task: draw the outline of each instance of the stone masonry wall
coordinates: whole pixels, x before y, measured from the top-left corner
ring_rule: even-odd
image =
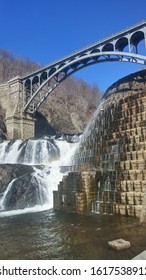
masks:
[[[74,157],[72,169],[74,175],[73,170],[77,170],[82,182],[76,189],[76,185],[72,182],[68,188],[67,178],[62,182],[62,186],[55,195],[61,194],[63,189],[71,193],[74,187],[74,197],[80,197],[80,200],[84,206],[80,207],[80,212],[92,211],[96,213],[115,213],[125,215],[140,217],[143,199],[146,187],[146,70],[143,70],[120,80],[110,87],[103,97],[99,106],[91,122],[87,128],[84,134]],[[93,182],[94,187],[90,189],[90,184],[87,178],[91,176],[93,178]],[[72,209],[73,210],[79,212],[76,199]],[[66,191],[62,195],[66,196]],[[94,176],[92,174],[94,170]]]
[[[69,176],[64,176],[63,180],[60,183],[58,187],[58,191],[54,191],[54,208],[57,210],[61,209],[73,212],[76,212],[81,213],[90,211],[92,207],[92,201],[96,201],[96,193],[97,195],[96,188],[97,190],[96,183],[97,178],[96,176],[96,172],[92,171],[93,172],[82,171],[84,172],[71,172],[67,175]]]
[[[23,89],[22,88],[22,84],[19,78],[20,77],[15,77],[15,78],[7,82],[6,84],[0,85],[0,94],[1,100],[0,98],[0,103],[5,112],[5,122],[7,130],[7,133],[8,139],[17,139],[21,138],[22,139],[26,139],[34,137],[35,131],[35,119],[30,116],[31,115],[25,114],[23,112],[23,97],[22,93]]]

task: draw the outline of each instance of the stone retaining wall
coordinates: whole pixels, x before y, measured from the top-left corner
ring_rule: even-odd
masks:
[[[79,146],[74,157],[72,169],[78,171],[78,175],[81,179],[80,183],[70,182],[68,185],[68,178],[77,172],[74,172],[65,177],[58,190],[54,195],[59,197],[57,208],[54,202],[54,208],[60,209],[61,197],[62,193],[65,196],[67,192],[73,196],[71,211],[84,212],[91,211],[104,213],[107,212],[139,217],[141,212],[143,198],[146,187],[146,69],[125,78],[114,84],[105,94],[91,122],[85,131]],[[90,187],[91,177],[93,182],[94,188]]]

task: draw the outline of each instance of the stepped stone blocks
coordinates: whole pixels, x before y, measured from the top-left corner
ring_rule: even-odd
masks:
[[[146,184],[143,188],[143,197],[141,209],[140,214],[140,224],[146,223]]]
[[[114,213],[122,215],[126,215],[140,217],[142,208],[146,218],[146,211],[143,205],[146,182],[146,69],[145,69],[120,80],[109,88],[103,97],[92,120],[86,129],[84,134],[74,156],[71,168],[73,175],[75,169],[81,180],[75,186],[73,180],[66,188],[64,195],[68,192],[71,193],[74,191],[75,197],[74,201],[75,205],[71,208],[78,212]],[[61,193],[59,187],[56,195]],[[66,185],[66,179],[61,184]],[[60,200],[58,207],[60,210]],[[70,173],[66,178],[70,177]]]
[[[58,187],[58,191],[54,191],[54,208],[57,210],[61,209],[68,210],[68,211],[81,213],[86,212],[91,210],[92,204],[93,201],[96,200],[96,183],[97,179],[96,176],[96,172],[90,172],[86,171],[84,172],[71,172],[67,175],[69,176],[64,176]]]

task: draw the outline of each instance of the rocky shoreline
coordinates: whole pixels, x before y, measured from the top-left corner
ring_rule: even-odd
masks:
[[[0,200],[6,192],[8,187],[9,187],[9,191],[7,193],[5,197],[4,204],[4,210],[8,210],[21,209],[28,207],[32,207],[36,204],[37,198],[37,181],[33,179],[32,175],[34,171],[32,167],[31,166],[16,164],[0,164]]]

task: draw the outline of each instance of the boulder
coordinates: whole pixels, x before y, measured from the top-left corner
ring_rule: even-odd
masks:
[[[39,196],[39,184],[37,180],[33,174],[34,174],[34,169],[30,166],[13,164],[15,165],[9,164],[3,164],[5,165],[0,165],[0,197],[4,197],[3,196],[5,192],[9,187],[9,190],[6,194],[3,204],[4,205],[0,205],[1,206],[3,210],[23,209],[27,207],[32,207],[36,205],[36,204],[40,204],[38,200]],[[11,183],[11,187],[8,186],[10,186]]]
[[[129,241],[124,241],[126,240],[119,238],[121,239],[118,239],[111,241],[108,242],[108,246],[113,249],[118,251],[130,248],[130,246],[131,246]]]

